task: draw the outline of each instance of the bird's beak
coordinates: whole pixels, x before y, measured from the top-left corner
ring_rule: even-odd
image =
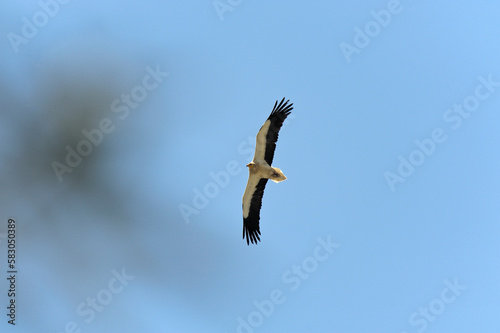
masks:
[[[246,165],[246,167],[251,168],[254,166],[250,163]]]

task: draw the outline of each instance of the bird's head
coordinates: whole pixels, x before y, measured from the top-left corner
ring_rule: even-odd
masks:
[[[246,165],[249,169],[253,169],[251,168],[255,167],[255,163],[253,162],[251,162]]]

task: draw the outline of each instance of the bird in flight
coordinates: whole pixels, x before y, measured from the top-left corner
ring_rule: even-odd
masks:
[[[268,180],[270,179],[277,183],[287,179],[280,169],[271,166],[273,159],[279,131],[282,126],[284,121],[291,112],[293,103],[288,104],[289,100],[285,101],[284,97],[278,105],[278,99],[270,115],[259,131],[256,138],[256,147],[254,156],[252,162],[246,165],[249,169],[249,177],[242,201],[243,215],[243,239],[247,238],[247,245],[251,242],[257,244],[260,239],[260,229],[259,224],[263,193]]]

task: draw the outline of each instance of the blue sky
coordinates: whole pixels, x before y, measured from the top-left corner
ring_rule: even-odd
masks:
[[[0,5],[1,58],[0,143],[1,160],[0,273],[5,275],[7,219],[12,218],[17,222],[18,259],[16,328],[6,322],[7,281],[0,282],[1,330],[24,332],[289,332],[497,332],[499,328],[499,190],[500,30],[497,4],[490,2],[371,1],[325,2],[244,1],[70,1],[66,4],[45,0]],[[285,97],[294,103],[294,110],[280,132],[274,162],[289,179],[279,184],[267,183],[261,214],[261,243],[250,247],[242,239],[241,199],[248,176],[245,166],[251,159],[256,134],[270,113],[276,100]],[[70,150],[80,155],[71,167],[66,158]]]

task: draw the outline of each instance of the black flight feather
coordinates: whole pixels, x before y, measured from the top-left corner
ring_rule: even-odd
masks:
[[[266,145],[265,156],[264,158],[268,165],[272,165],[277,139],[278,141],[278,133],[282,126],[284,121],[291,112],[293,108],[293,103],[288,104],[289,100],[285,102],[285,98],[283,98],[280,103],[276,102],[272,111],[268,119],[271,122],[266,136]]]

